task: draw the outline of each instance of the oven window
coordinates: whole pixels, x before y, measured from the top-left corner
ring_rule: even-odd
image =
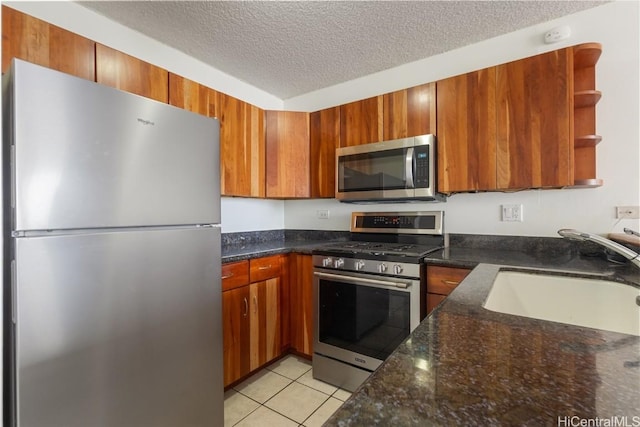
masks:
[[[339,178],[339,191],[343,192],[354,191],[406,189],[407,185],[405,171],[405,166],[406,148],[401,148],[377,152],[357,154],[340,157]]]
[[[410,293],[361,285],[346,284],[334,281],[320,280],[319,285],[319,340],[324,343],[382,360],[386,359],[395,349],[410,334]]]

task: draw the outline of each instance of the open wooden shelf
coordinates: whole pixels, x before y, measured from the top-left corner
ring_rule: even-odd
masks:
[[[574,148],[595,147],[603,138],[599,135],[584,135],[582,136],[575,137],[574,144]]]
[[[602,50],[601,44],[597,43],[586,43],[574,47],[574,69],[585,68],[595,66],[601,54]]]
[[[575,184],[566,188],[594,188],[599,187],[603,185],[603,180],[601,179],[584,179],[582,180],[575,180]]]
[[[595,66],[601,55],[602,47],[599,43],[586,43],[573,47],[573,79],[574,101],[574,115],[573,178],[574,184],[569,188],[592,188],[602,186],[604,182],[596,177],[596,147],[603,138],[596,133],[596,105],[603,95],[595,87]]]
[[[583,91],[577,92],[574,95],[574,108],[582,108],[595,106],[600,99],[602,95],[600,91],[594,90],[587,90]]]

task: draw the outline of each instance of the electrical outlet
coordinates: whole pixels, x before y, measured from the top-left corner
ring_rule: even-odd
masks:
[[[329,210],[317,210],[316,213],[318,219],[329,219]]]
[[[636,219],[640,219],[640,206],[616,206],[616,218]]]
[[[523,222],[523,204],[506,204],[502,206],[502,221],[509,222]]]

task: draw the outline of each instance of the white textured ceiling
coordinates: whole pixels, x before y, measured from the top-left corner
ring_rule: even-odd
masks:
[[[200,60],[218,69],[282,99],[286,99],[431,56],[599,5],[605,1],[546,1],[217,1],[103,1],[79,2],[83,6]]]

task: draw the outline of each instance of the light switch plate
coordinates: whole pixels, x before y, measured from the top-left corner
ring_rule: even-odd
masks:
[[[329,210],[327,210],[321,209],[323,210],[318,210],[316,211],[316,215],[318,219],[329,219]]]
[[[507,222],[523,222],[523,208],[522,204],[506,204],[502,206],[502,221]]]

